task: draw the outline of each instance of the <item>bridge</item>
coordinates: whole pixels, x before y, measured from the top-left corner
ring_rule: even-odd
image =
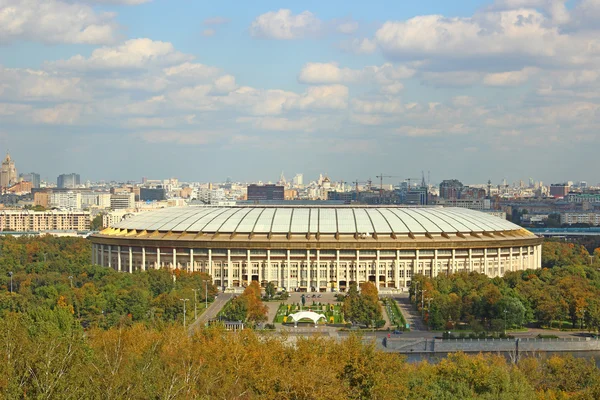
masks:
[[[600,227],[593,228],[529,228],[528,230],[535,234],[539,236],[550,237],[558,237],[591,236],[600,236]]]

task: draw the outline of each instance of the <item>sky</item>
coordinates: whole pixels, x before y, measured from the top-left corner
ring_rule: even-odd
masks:
[[[40,172],[43,179],[54,180],[59,173],[79,172],[84,180],[128,180],[178,178],[185,181],[276,181],[282,171],[289,179],[298,172],[313,180],[322,172],[337,181],[367,180],[383,173],[391,183],[429,173],[433,182],[455,178],[467,183],[527,180],[531,178],[545,183],[586,180],[591,184],[600,183],[600,131],[600,0],[392,1],[296,1],[100,0],[0,0],[0,154],[9,151],[20,172]]]

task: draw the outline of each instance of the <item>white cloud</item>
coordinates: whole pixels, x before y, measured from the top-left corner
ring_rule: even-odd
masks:
[[[224,133],[210,130],[189,131],[181,130],[151,130],[134,135],[145,141],[158,144],[165,143],[174,143],[186,145],[200,145],[207,144],[215,140]]]
[[[328,86],[321,86],[309,87],[306,93],[302,95],[287,99],[284,105],[287,109],[314,110],[321,109],[347,109],[349,91],[347,87],[342,85],[330,85]]]
[[[174,46],[168,42],[155,41],[145,38],[140,39],[131,39],[118,46],[110,47],[104,47],[94,50],[89,58],[78,55],[66,60],[54,62],[48,64],[56,67],[75,70],[94,70],[117,69],[127,70],[134,69],[143,69],[154,66],[162,67],[176,64],[191,60],[192,57],[175,50]]]
[[[237,88],[235,77],[232,75],[225,75],[216,79],[213,84],[213,88],[211,90],[211,94],[226,94],[233,91]]]
[[[358,22],[357,21],[349,20],[345,20],[347,21],[342,21],[336,24],[336,30],[341,33],[346,34],[348,35],[353,33],[358,30],[359,26]]]
[[[283,40],[298,39],[315,35],[321,28],[322,23],[315,15],[308,11],[295,15],[288,9],[281,9],[275,12],[268,12],[257,17],[252,23],[250,27],[250,34],[254,37],[258,38]]]
[[[384,92],[394,94],[399,92],[403,86],[397,81],[409,78],[415,74],[415,70],[402,65],[397,66],[387,63],[380,66],[367,66],[360,70],[345,68],[341,68],[335,63],[307,63],[302,69],[297,80],[302,83],[314,84],[351,83],[375,83],[382,86]]]
[[[449,18],[439,15],[418,16],[405,21],[388,21],[376,32],[375,39],[378,46],[390,57],[415,58],[431,58],[450,57],[456,59],[464,59],[475,56],[523,56],[551,58],[561,54],[567,57],[566,61],[575,62],[580,48],[564,48],[569,42],[569,36],[559,32],[558,28],[550,25],[542,13],[533,8],[479,13],[469,18]]]
[[[483,79],[483,84],[491,86],[516,86],[521,85],[529,80],[529,78],[539,72],[538,68],[530,68],[525,68],[519,71],[509,71],[505,72],[497,73],[486,74]]]
[[[398,114],[403,112],[404,108],[400,100],[395,99],[377,100],[365,100],[353,99],[352,104],[353,110],[360,113],[373,114]]]
[[[206,29],[202,31],[202,36],[209,37],[211,37],[215,35],[216,33],[217,32],[213,29]]]
[[[313,131],[316,120],[314,117],[306,117],[298,119],[293,119],[277,117],[239,117],[236,122],[245,123],[250,123],[254,129],[270,131],[304,131],[309,132]]]
[[[83,110],[83,106],[79,104],[67,103],[63,104],[60,104],[53,107],[38,109],[33,111],[33,120],[38,123],[56,125],[71,125],[77,123],[81,116]]]
[[[153,0],[69,0],[72,2],[83,1],[83,2],[99,4],[105,4],[126,5],[138,5],[150,2]]]
[[[110,13],[96,13],[92,7],[84,4],[70,3],[57,0],[0,0],[0,43],[6,43],[21,40],[37,41],[47,43],[70,43],[105,44],[115,42],[117,34],[117,25],[114,19],[114,15]]]
[[[372,40],[367,38],[358,39],[360,38],[355,38],[349,41],[345,41],[340,44],[341,49],[351,53],[358,54],[370,54],[376,52],[377,47],[376,43]]]
[[[205,81],[214,77],[220,73],[220,69],[215,67],[205,65],[197,63],[186,62],[184,63],[164,69],[165,75],[171,79],[179,79],[187,81],[185,82]]]

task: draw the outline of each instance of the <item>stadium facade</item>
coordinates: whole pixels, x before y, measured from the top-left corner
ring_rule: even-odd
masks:
[[[530,232],[505,220],[478,211],[456,208],[345,207],[280,207],[258,206],[236,207],[194,207],[190,206],[147,212],[130,218],[91,236],[94,263],[126,272],[159,268],[181,269],[206,272],[216,285],[224,289],[247,286],[253,279],[264,286],[269,282],[289,290],[318,291],[345,290],[351,283],[372,282],[381,289],[402,289],[410,286],[412,276],[419,274],[433,276],[461,271],[478,271],[491,277],[500,276],[509,271],[541,268],[541,239]]]

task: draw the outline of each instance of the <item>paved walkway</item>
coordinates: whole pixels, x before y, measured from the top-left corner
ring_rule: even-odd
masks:
[[[230,293],[220,293],[214,301],[209,305],[208,309],[203,312],[198,318],[198,319],[191,324],[189,328],[190,331],[193,331],[199,328],[204,327],[207,322],[211,319],[216,317],[219,312],[224,306],[234,295]]]
[[[416,307],[409,301],[408,292],[397,296],[394,298],[398,303],[400,309],[407,323],[409,324],[412,331],[428,331],[422,320],[420,313],[416,309]]]

